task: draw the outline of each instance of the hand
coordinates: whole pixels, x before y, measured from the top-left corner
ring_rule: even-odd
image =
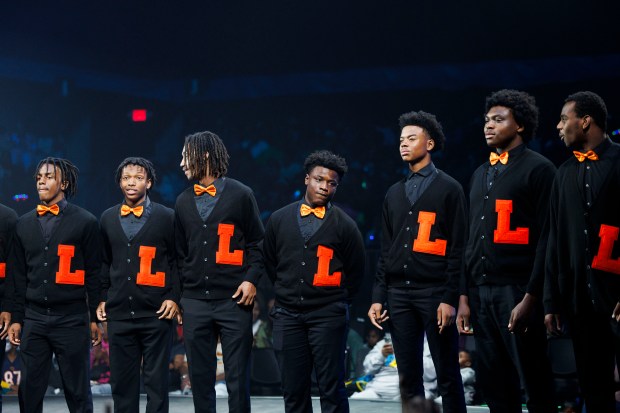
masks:
[[[98,345],[101,344],[102,338],[102,332],[97,323],[95,322],[91,322],[90,325],[91,339],[91,343],[93,347]]]
[[[256,294],[256,287],[252,283],[248,281],[243,281],[240,285],[232,297],[233,299],[237,299],[237,297],[240,297],[236,304],[245,305],[252,305],[254,301]]]
[[[388,320],[390,316],[387,316],[387,310],[383,310],[382,304],[378,303],[373,303],[370,308],[368,312],[368,316],[370,320],[373,325],[383,331],[383,329],[380,324]]]
[[[105,304],[107,304],[103,301],[101,302],[100,302],[96,310],[96,314],[99,321],[107,321],[107,315],[105,311]]]
[[[182,324],[182,317],[181,312],[178,306],[174,301],[170,300],[165,300],[162,304],[160,308],[155,314],[162,314],[157,318],[162,319],[171,319],[176,317],[179,324]]]
[[[511,313],[510,319],[508,325],[508,330],[512,333],[523,333],[527,332],[527,325],[534,311],[536,298],[528,293],[527,292],[521,302],[515,306]]]
[[[11,313],[7,312],[1,312],[0,315],[0,328],[1,326],[0,335],[0,339],[4,340],[7,337],[11,319]]]
[[[620,322],[620,302],[618,302],[615,307],[612,314],[612,318],[616,320],[618,322]]]
[[[391,343],[387,343],[386,345],[385,343],[381,350],[383,357],[387,357],[389,355],[394,353],[392,344]]]
[[[470,324],[470,318],[471,314],[470,309],[468,302],[468,296],[462,294],[459,299],[459,304],[457,313],[456,320],[457,327],[459,334],[466,335],[473,335],[473,330]]]
[[[544,322],[547,329],[548,333],[554,336],[558,336],[562,333],[562,329],[561,318],[559,314],[546,314],[545,317]]]
[[[21,341],[21,333],[22,327],[20,323],[14,323],[10,325],[8,332],[8,336],[9,340],[13,345],[18,346],[20,345]]]
[[[440,303],[437,310],[437,322],[439,330],[440,335],[443,331],[443,330],[454,323],[456,316],[456,309],[452,306],[448,304],[444,303]]]

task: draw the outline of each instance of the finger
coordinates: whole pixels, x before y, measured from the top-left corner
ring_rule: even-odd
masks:
[[[238,297],[240,293],[241,294],[242,294],[242,290],[241,286],[239,286],[235,293],[232,297],[234,299]]]
[[[179,311],[176,316],[178,324],[181,325],[183,324],[183,320],[182,315]]]
[[[165,311],[168,305],[168,302],[167,304],[165,300],[161,305],[159,309],[156,313],[157,314],[161,313]]]
[[[464,315],[462,316],[463,322],[463,329],[466,335],[467,334],[471,334],[470,320],[469,316]]]
[[[383,328],[378,322],[377,324],[376,318],[371,318],[370,320],[372,324],[376,327],[381,330],[383,330]]]
[[[442,313],[441,308],[438,308],[437,311],[436,316],[437,314],[437,325],[440,326],[442,325]]]
[[[173,309],[171,305],[166,304],[163,309],[161,316],[160,315],[159,319],[170,319]]]

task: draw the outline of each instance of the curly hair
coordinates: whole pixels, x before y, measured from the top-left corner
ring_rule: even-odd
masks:
[[[503,89],[495,92],[486,98],[485,109],[485,115],[493,107],[498,106],[502,106],[510,109],[517,124],[524,128],[520,134],[521,138],[526,142],[532,138],[538,126],[538,119],[539,111],[534,97],[525,92],[516,90]]]
[[[589,115],[599,127],[606,131],[607,125],[607,118],[608,114],[605,102],[603,100],[600,96],[593,92],[589,91],[581,91],[570,95],[565,99],[565,103],[571,102],[575,102],[574,109],[578,117],[582,117]]]
[[[207,131],[191,134],[186,136],[184,146],[185,154],[189,168],[192,172],[194,179],[201,179],[208,175],[218,178],[224,176],[227,172],[230,157],[224,144],[220,137],[214,133]]]
[[[401,130],[407,126],[417,126],[425,130],[429,137],[435,141],[435,144],[431,152],[439,151],[444,148],[446,138],[443,132],[442,125],[433,114],[422,111],[413,111],[403,114],[399,118],[399,125]]]
[[[57,167],[60,172],[61,176],[59,182],[67,184],[63,191],[65,198],[69,199],[74,196],[77,191],[77,183],[79,170],[73,163],[66,159],[51,157],[46,157],[38,162],[35,172],[33,176],[35,181],[40,170],[43,165],[52,165],[54,168],[54,175]]]
[[[148,160],[144,158],[140,157],[127,157],[120,163],[115,172],[115,180],[117,184],[120,184],[122,176],[123,170],[126,166],[132,165],[141,167],[146,171],[147,180],[151,180],[151,187],[155,184],[156,180],[156,175],[154,167],[152,163]]]
[[[311,153],[304,161],[304,168],[306,173],[309,174],[316,166],[321,166],[334,171],[338,174],[340,180],[348,170],[348,167],[345,159],[327,150],[319,150]]]

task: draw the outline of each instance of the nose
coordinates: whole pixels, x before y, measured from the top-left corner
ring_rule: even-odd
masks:
[[[562,121],[559,121],[557,125],[556,124],[556,129],[559,130],[563,129],[562,128]]]

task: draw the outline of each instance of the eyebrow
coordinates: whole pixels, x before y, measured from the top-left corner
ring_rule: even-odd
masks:
[[[402,136],[399,138],[406,138],[414,136],[418,136],[417,135],[416,133],[412,133],[412,134]]]

